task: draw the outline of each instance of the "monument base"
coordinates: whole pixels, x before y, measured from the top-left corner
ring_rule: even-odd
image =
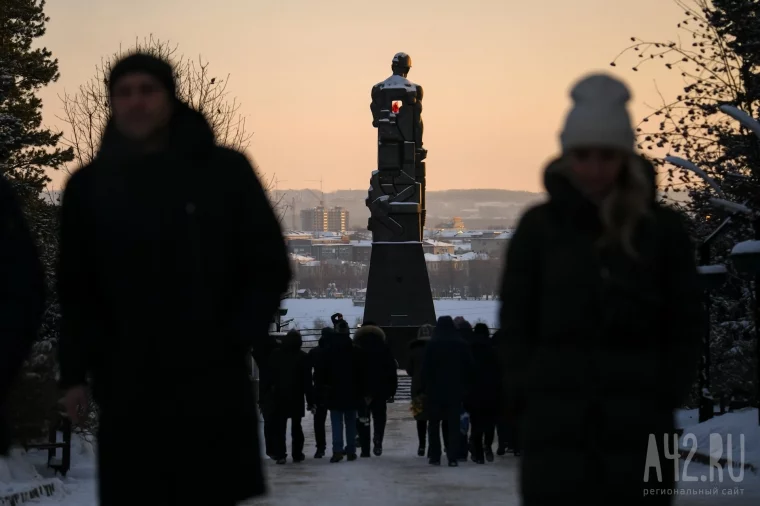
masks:
[[[375,242],[372,246],[369,274],[365,302],[364,321],[373,323],[385,331],[388,343],[401,367],[405,367],[408,343],[416,336],[416,329],[425,324],[436,324],[436,318],[428,274],[421,242]]]

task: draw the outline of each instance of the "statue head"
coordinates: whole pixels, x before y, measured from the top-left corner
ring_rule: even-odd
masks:
[[[411,60],[410,56],[402,52],[400,52],[393,56],[392,65],[392,70],[394,75],[398,75],[403,77],[407,77],[411,67]]]

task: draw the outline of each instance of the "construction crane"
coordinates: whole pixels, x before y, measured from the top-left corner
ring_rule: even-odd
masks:
[[[292,220],[292,230],[294,231],[298,230],[297,224],[296,213],[296,198],[294,195],[292,198],[292,202],[290,205]]]
[[[308,182],[319,182],[320,184],[320,191],[321,197],[317,196],[315,192],[310,189],[306,189],[319,201],[319,207],[325,208],[325,200],[323,188],[323,180],[321,179],[319,180],[305,180]]]

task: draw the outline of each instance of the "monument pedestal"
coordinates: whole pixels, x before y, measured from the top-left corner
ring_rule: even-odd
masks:
[[[365,302],[364,321],[371,322],[382,328],[386,335],[386,339],[401,367],[405,367],[408,354],[408,343],[416,337],[418,328],[425,324],[435,325],[436,318],[426,263],[421,242],[374,242],[372,246],[369,274]]]

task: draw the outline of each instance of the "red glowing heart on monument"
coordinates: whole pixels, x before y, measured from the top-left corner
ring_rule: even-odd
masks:
[[[392,102],[392,106],[391,109],[392,113],[396,114],[399,112],[402,105],[402,101],[401,100],[397,100]]]

